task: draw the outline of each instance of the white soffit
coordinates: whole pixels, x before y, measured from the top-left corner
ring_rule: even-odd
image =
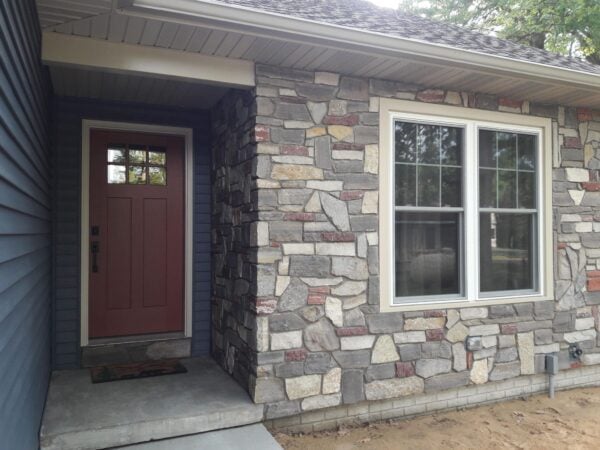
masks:
[[[381,78],[426,86],[491,94],[510,98],[577,106],[600,107],[600,76],[592,75],[521,62],[497,61],[497,67],[485,67],[473,55],[473,61],[463,60],[464,52],[451,49],[435,49],[437,57],[420,55],[417,50],[428,47],[426,43],[419,43],[416,47],[402,53],[377,46],[380,39],[391,45],[395,38],[365,34],[363,45],[342,41],[348,36],[359,34],[352,30],[338,30],[323,24],[296,24],[297,30],[275,31],[278,20],[289,21],[294,19],[275,17],[265,18],[266,13],[242,11],[208,2],[193,0],[129,0],[119,2],[119,8],[94,16],[52,25],[46,31],[112,42],[201,54],[307,70],[335,71],[343,74],[374,78]],[[230,11],[229,15],[245,23],[236,23],[231,19],[217,20],[211,11]],[[172,12],[185,6],[199,12],[184,14]],[[259,20],[272,25],[272,29],[262,29],[255,23]],[[329,38],[319,33],[324,30],[339,35],[338,39]],[[67,0],[37,0],[41,4],[56,3]],[[560,75],[562,79],[549,77],[548,73]],[[156,5],[168,5],[161,9]],[[70,0],[71,4],[81,0]]]

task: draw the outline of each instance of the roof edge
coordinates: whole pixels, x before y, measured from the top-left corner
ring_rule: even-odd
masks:
[[[375,50],[388,56],[409,56],[434,63],[446,62],[455,66],[521,78],[527,78],[553,84],[566,84],[582,88],[600,88],[600,75],[592,73],[538,63],[518,60],[507,57],[468,50],[437,43],[430,43],[418,40],[363,30],[284,15],[277,13],[207,0],[121,0],[118,6],[121,13],[130,14],[144,13],[156,16],[164,15],[174,17],[198,19],[215,23],[235,25],[231,30],[239,32],[239,26],[253,30],[256,34],[268,37],[275,34],[304,42],[312,42],[335,43],[338,48],[348,50],[357,49],[370,54]]]

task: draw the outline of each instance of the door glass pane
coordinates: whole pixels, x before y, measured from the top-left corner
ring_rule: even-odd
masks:
[[[418,166],[418,206],[440,206],[440,167],[424,166]]]
[[[409,206],[414,206],[416,203],[416,165],[400,164],[396,164],[395,180],[396,190],[396,205]]]
[[[146,150],[134,149],[136,147],[130,146],[129,155],[129,160],[130,164],[145,164],[146,162]]]
[[[535,214],[480,213],[480,292],[520,290],[529,290],[535,288],[533,255],[535,254]]]
[[[129,166],[129,184],[146,184],[146,167],[142,166]]]
[[[460,294],[460,239],[461,227],[460,222],[462,213],[430,213],[396,212],[395,235],[395,291],[397,297],[407,297],[429,295],[454,294]]]
[[[150,151],[148,155],[148,160],[149,164],[154,165],[159,165],[164,166],[166,163],[166,153],[163,151]]]
[[[162,167],[149,167],[149,183],[152,185],[166,185],[166,169]]]
[[[125,184],[127,180],[126,179],[126,166],[122,165],[107,165],[107,182],[110,184]]]
[[[107,151],[107,162],[112,163],[121,164],[125,164],[126,160],[125,149],[121,147],[117,146],[110,146]]]

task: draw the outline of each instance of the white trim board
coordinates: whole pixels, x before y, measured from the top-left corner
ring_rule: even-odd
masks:
[[[193,152],[193,130],[189,128],[93,120],[83,119],[82,124],[81,184],[81,237],[80,244],[81,248],[80,273],[80,343],[82,347],[89,346],[89,205],[90,185],[89,181],[90,165],[90,130],[97,129],[175,135],[184,137],[185,155],[185,196],[184,205],[185,209],[184,280],[184,337],[192,337],[193,289],[193,185],[194,175]]]

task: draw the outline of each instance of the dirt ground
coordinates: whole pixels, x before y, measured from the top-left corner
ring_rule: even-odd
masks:
[[[294,436],[279,433],[275,437],[285,450],[343,450],[366,449],[382,450],[421,449],[540,449],[548,450],[561,449],[600,449],[600,388],[583,388],[568,391],[558,392],[553,400],[542,394],[523,399],[458,411],[424,416],[408,420],[396,420],[352,428],[343,428],[336,431]]]

